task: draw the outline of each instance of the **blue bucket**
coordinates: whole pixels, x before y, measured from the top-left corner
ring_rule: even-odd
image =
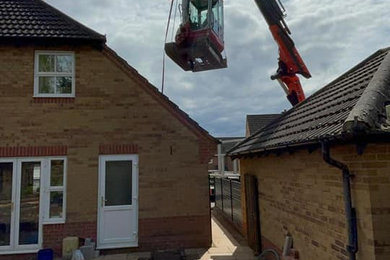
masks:
[[[38,251],[38,260],[53,260],[53,250],[51,249],[42,249]]]

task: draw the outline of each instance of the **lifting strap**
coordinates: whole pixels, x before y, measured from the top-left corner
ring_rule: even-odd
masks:
[[[173,5],[173,4],[175,0],[172,0],[171,2],[169,14],[167,24],[165,36],[164,45],[166,44],[167,40],[168,33],[169,29],[170,19],[171,21],[171,16]],[[165,59],[166,53],[165,55],[165,51],[163,48],[163,57],[162,74],[162,84],[161,91],[162,95],[164,93],[164,89],[165,73]]]

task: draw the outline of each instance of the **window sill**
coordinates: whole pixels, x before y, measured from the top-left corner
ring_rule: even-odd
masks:
[[[38,248],[36,249],[20,250],[11,250],[1,251],[0,249],[0,256],[2,255],[6,255],[23,254],[31,254],[36,253],[40,250]]]
[[[74,103],[75,101],[75,97],[44,97],[34,96],[32,100],[32,103],[52,103],[63,104]]]
[[[42,224],[45,225],[50,225],[61,224],[65,224],[66,221],[64,220],[45,220],[47,221],[43,221]]]

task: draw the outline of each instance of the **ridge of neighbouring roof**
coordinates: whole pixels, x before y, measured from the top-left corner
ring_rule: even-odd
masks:
[[[248,115],[246,116],[246,120],[248,128],[250,134],[252,134],[263,128],[267,125],[272,121],[279,117],[282,114],[251,114],[253,115]]]
[[[342,137],[348,133],[355,131],[363,131],[367,133],[381,131],[381,127],[385,122],[385,108],[384,104],[390,100],[390,52],[390,48],[379,50],[330,83],[313,94],[308,98],[285,113],[261,130],[250,136],[240,143],[229,153],[234,156],[246,154],[259,153],[267,150],[282,149],[291,146],[296,146],[319,142],[322,139],[333,137]]]
[[[43,1],[41,0],[0,0],[0,38],[1,42],[22,40],[27,41],[51,39],[62,40],[76,40],[100,43],[106,42],[105,36],[98,33],[87,27]]]

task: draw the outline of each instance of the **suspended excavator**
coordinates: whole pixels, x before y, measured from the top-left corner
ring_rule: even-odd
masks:
[[[181,22],[175,36],[174,42],[165,43],[165,52],[171,59],[185,71],[197,72],[225,68],[227,67],[227,59],[223,56],[224,44],[224,23],[223,0],[181,0],[180,10],[181,12]],[[289,101],[293,106],[303,101],[305,96],[297,74],[300,74],[306,78],[312,77],[296,48],[294,43],[290,36],[291,33],[284,19],[286,15],[285,9],[279,0],[254,0],[260,10],[268,25],[272,35],[278,46],[279,50],[278,68],[275,74],[270,78],[278,81],[285,92]]]

